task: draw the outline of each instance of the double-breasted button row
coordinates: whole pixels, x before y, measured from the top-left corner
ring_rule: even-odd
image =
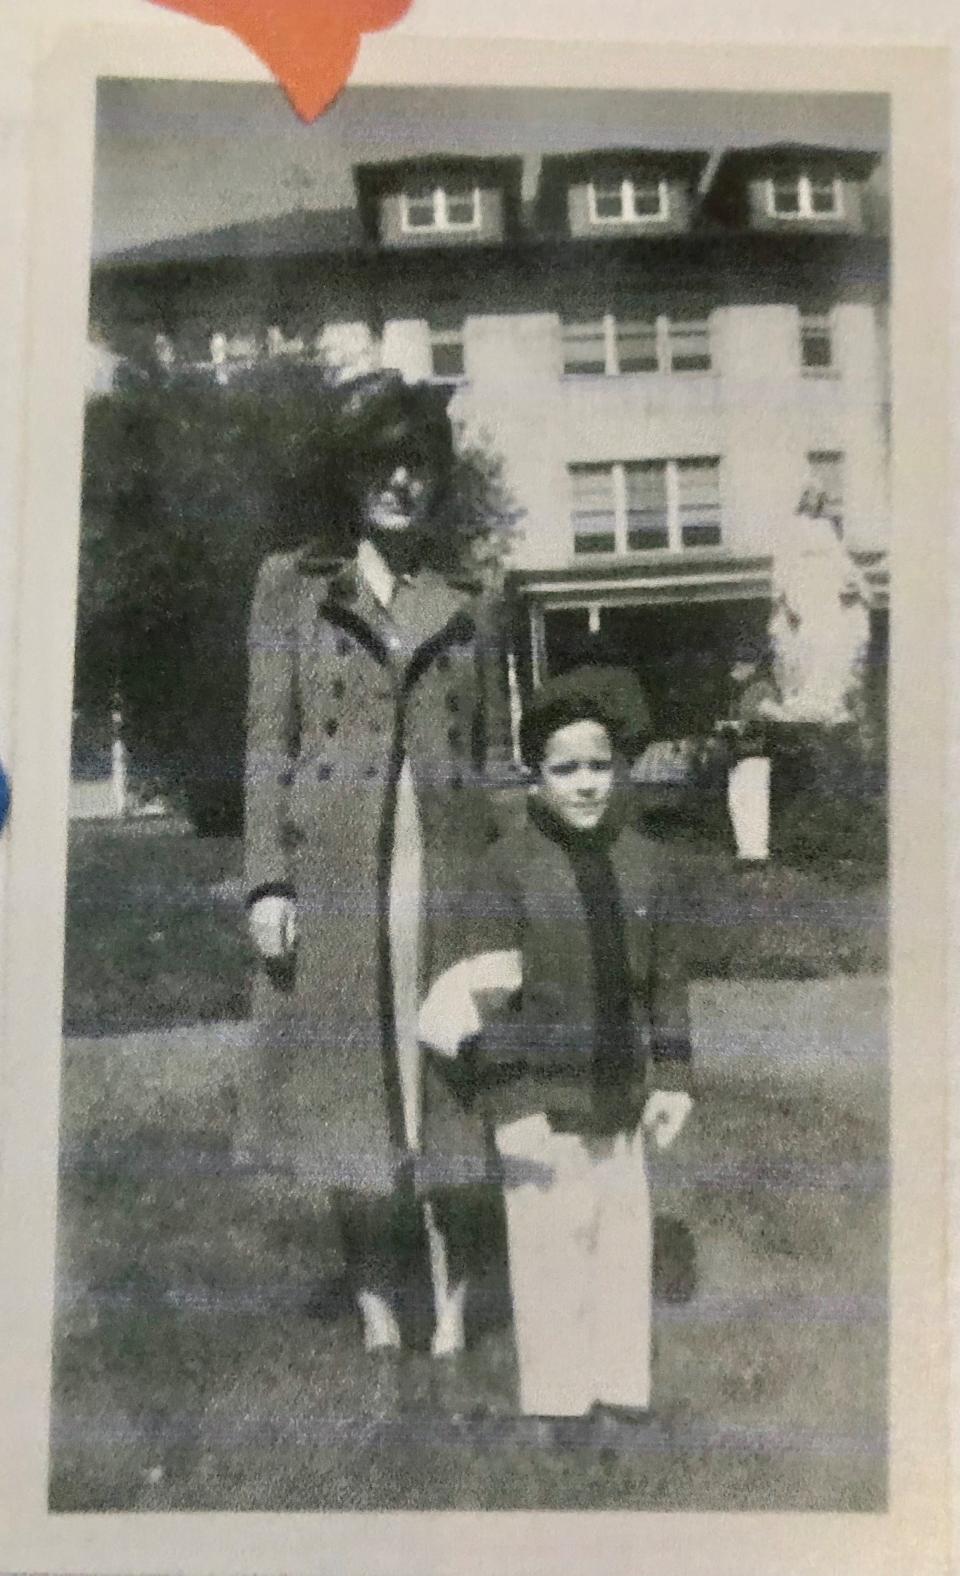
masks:
[[[316,767],[316,780],[321,783],[330,781],[334,777],[336,768],[332,763],[323,762]],[[361,767],[361,773],[364,778],[371,779],[378,777],[382,768],[375,763],[371,763]]]

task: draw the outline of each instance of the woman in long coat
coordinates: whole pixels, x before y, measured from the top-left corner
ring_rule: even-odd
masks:
[[[370,1349],[398,1346],[396,1240],[398,1187],[418,1140],[420,1071],[415,1022],[425,983],[457,952],[448,917],[473,861],[492,835],[483,774],[507,725],[493,606],[440,565],[452,556],[435,523],[437,498],[450,467],[453,447],[443,396],[432,388],[409,388],[390,375],[361,380],[350,398],[364,475],[356,522],[345,525],[346,553],[333,560],[313,546],[267,558],[257,581],[251,618],[246,827],[246,881],[251,928],[265,964],[256,991],[260,1075],[254,1137],[267,1163],[289,1172],[338,1210],[345,1256]]]

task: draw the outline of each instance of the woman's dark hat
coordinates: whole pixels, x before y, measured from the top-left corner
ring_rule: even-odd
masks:
[[[448,476],[454,457],[452,426],[447,410],[451,389],[428,383],[407,383],[396,370],[390,369],[357,377],[341,387],[340,434],[343,453],[352,457],[351,469],[378,468],[389,460],[423,463],[441,483]]]
[[[579,667],[546,682],[534,693],[524,709],[520,727],[520,750],[524,765],[535,770],[542,760],[550,736],[558,729],[577,721],[589,720],[599,722],[606,728],[615,749],[632,759],[639,755],[654,735],[651,715],[643,687],[632,669],[598,664]]]

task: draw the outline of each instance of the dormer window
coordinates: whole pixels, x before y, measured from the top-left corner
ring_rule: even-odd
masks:
[[[650,178],[626,178],[619,181],[612,180],[594,181],[589,184],[589,212],[591,223],[625,223],[665,220],[669,215],[669,188],[666,180]]]
[[[842,189],[840,179],[828,176],[813,176],[802,174],[776,175],[768,182],[768,211],[776,218],[809,220],[840,218],[842,214]]]
[[[480,227],[480,192],[477,186],[423,186],[403,192],[401,199],[402,227],[405,232],[412,233],[470,231]]]

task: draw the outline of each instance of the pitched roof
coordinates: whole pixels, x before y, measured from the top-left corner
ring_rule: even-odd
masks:
[[[148,265],[234,260],[253,260],[316,255],[348,254],[362,247],[365,241],[357,209],[344,207],[330,210],[295,210],[284,214],[169,238],[109,254],[97,260],[97,268],[120,268]]]

